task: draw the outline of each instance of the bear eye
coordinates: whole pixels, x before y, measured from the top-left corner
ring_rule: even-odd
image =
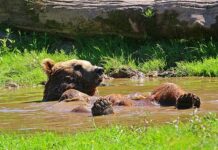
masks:
[[[69,82],[73,82],[75,80],[70,76],[66,76],[64,79],[64,81]]]
[[[78,70],[82,69],[82,66],[80,65],[76,65],[75,67],[74,65],[74,70]]]

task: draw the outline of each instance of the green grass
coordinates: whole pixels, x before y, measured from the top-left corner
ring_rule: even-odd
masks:
[[[154,59],[150,60],[146,62],[140,64],[139,70],[145,73],[148,73],[150,71],[159,71],[164,70],[164,69],[166,65],[166,61],[162,59]]]
[[[179,62],[177,63],[177,67],[176,69],[178,73],[178,75],[185,76],[183,75],[194,76],[206,76],[213,77],[218,76],[218,58],[206,58],[201,61],[187,62]]]
[[[0,87],[9,82],[14,82],[23,85],[36,85],[45,80],[46,78],[40,67],[41,60],[48,57],[53,59],[56,61],[62,61],[74,58],[84,59],[90,61],[96,65],[104,66],[107,72],[113,69],[128,68],[137,69],[145,73],[152,71],[164,70],[174,68],[176,68],[179,75],[202,76],[218,76],[218,67],[217,63],[218,57],[218,40],[210,39],[195,40],[177,39],[172,40],[170,39],[161,40],[143,39],[135,39],[119,36],[110,36],[78,37],[73,40],[65,39],[48,35],[44,33],[34,33],[24,32],[2,28],[0,28],[1,32],[5,30],[5,37],[0,38],[0,66],[1,70],[0,75]],[[198,68],[196,69],[193,67],[197,64]]]
[[[122,68],[127,68],[138,69],[137,64],[136,66],[136,62],[135,60],[131,58],[131,55],[127,57],[126,58],[123,54],[119,56],[107,56],[102,58],[102,61],[104,65],[104,67],[106,71],[106,73],[110,71],[111,68],[112,70],[112,68],[116,70],[118,70]]]
[[[67,55],[62,51],[50,54],[45,50],[43,50],[39,52],[35,51],[30,51],[32,52],[25,51],[21,53],[8,53],[4,55],[0,61],[0,66],[1,70],[0,77],[0,85],[4,85],[4,84],[13,82],[18,83],[21,85],[35,85],[40,83],[41,82],[46,80],[46,76],[43,72],[41,68],[41,63],[44,58],[50,58],[56,61],[62,61],[77,58],[75,54],[69,54]]]
[[[210,150],[218,148],[218,120],[215,114],[208,114],[202,117],[194,115],[190,120],[185,123],[183,123],[177,120],[169,124],[159,126],[141,127],[127,127],[117,126],[105,128],[98,128],[94,131],[86,132],[82,132],[74,134],[61,134],[50,132],[41,133],[25,134],[18,134],[4,133],[0,134],[0,149],[27,150],[46,150],[53,149],[51,150],[74,149],[112,149],[110,150],[119,149],[127,149],[131,150],[142,149],[165,149],[163,150],[172,149],[178,150],[189,149],[206,149]]]

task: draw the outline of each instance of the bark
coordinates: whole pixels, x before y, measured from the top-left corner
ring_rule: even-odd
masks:
[[[0,23],[5,23],[12,26],[35,31],[42,31],[54,33],[58,33],[70,38],[77,36],[83,35],[87,36],[91,35],[108,34],[122,35],[134,37],[143,37],[148,36],[158,38],[195,37],[199,38],[203,37],[218,36],[218,1],[214,0],[0,0]]]

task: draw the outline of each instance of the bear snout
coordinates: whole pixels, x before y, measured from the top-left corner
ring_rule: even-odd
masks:
[[[95,71],[99,76],[103,75],[104,71],[105,70],[101,67],[97,67],[95,70]]]

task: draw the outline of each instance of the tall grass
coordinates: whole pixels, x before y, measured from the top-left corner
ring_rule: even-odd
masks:
[[[218,130],[217,132],[218,121],[215,114],[209,114],[202,117],[197,116],[193,116],[187,123],[183,123],[177,120],[172,123],[167,125],[148,127],[125,127],[117,126],[106,128],[97,128],[95,131],[78,133],[73,135],[69,134],[60,135],[60,134],[50,132],[30,134],[24,135],[20,134],[16,134],[4,133],[0,134],[0,149],[27,150],[32,149],[41,150],[54,149],[52,150],[69,149],[107,149],[111,150],[118,149],[128,149],[132,150],[139,149],[162,149],[167,150],[173,149],[177,150],[186,149],[206,149],[210,150],[213,149],[217,149],[218,145]]]
[[[107,72],[112,69],[129,68],[141,70],[146,73],[150,71],[155,71],[168,69],[175,66],[180,75],[214,76],[218,76],[217,69],[217,65],[211,65],[212,61],[217,62],[218,48],[218,41],[216,40],[210,39],[198,41],[182,39],[168,40],[162,40],[156,41],[149,39],[135,39],[119,36],[107,36],[85,37],[77,37],[76,39],[72,40],[56,37],[42,33],[32,33],[0,28],[0,32],[4,32],[5,36],[0,37],[0,66],[1,70],[0,75],[0,86],[8,82],[15,82],[22,85],[30,85],[37,84],[43,80],[45,80],[45,76],[41,70],[40,65],[40,61],[44,58],[50,57],[57,61],[62,61],[74,58],[84,59],[90,61],[96,65],[104,66]],[[205,66],[202,67],[201,60]],[[195,69],[194,66],[198,66],[198,69]]]
[[[62,61],[72,59],[77,57],[74,53],[66,55],[64,51],[57,52],[50,54],[45,49],[39,52],[37,51],[25,51],[21,53],[8,53],[4,55],[0,61],[0,66],[1,70],[0,75],[0,85],[4,85],[4,84],[13,82],[17,83],[21,85],[35,85],[40,83],[41,82],[46,80],[46,77],[41,68],[41,63],[44,58],[50,58],[58,62],[58,61]]]
[[[136,61],[135,60],[131,58],[131,55],[127,57],[126,57],[122,54],[119,56],[114,56],[112,57],[108,56],[104,57],[101,59],[103,64],[106,71],[106,73],[110,71],[112,68],[118,71],[119,69],[124,68],[128,68],[137,69]]]
[[[44,33],[35,33],[23,32],[15,30],[6,29],[5,37],[0,40],[7,41],[7,45],[0,42],[0,48],[5,47],[12,51],[16,49],[23,53],[24,50],[33,51],[31,50],[40,51],[46,48],[48,53],[53,53],[57,50],[63,49],[66,53],[70,53],[76,49],[78,52],[78,58],[89,60],[93,63],[97,64],[101,63],[100,59],[107,57],[121,56],[127,58],[130,56],[137,62],[135,63],[148,61],[154,59],[161,59],[166,61],[167,67],[172,67],[176,65],[176,62],[183,61],[188,61],[188,62],[200,60],[211,57],[216,57],[218,54],[218,40],[210,39],[195,40],[179,39],[166,39],[162,40],[142,39],[135,39],[119,36],[104,36],[82,37],[78,37],[73,40],[66,39]],[[67,42],[69,46],[65,46]]]
[[[178,73],[178,75],[183,76],[204,76],[213,77],[218,76],[218,58],[206,58],[201,61],[187,62],[178,62],[177,65],[176,69]]]
[[[140,66],[141,66],[139,70],[140,70],[145,73],[148,73],[150,71],[160,71],[164,70],[165,66],[166,68],[166,64],[165,60],[161,59],[152,59],[154,60],[150,60],[146,62],[140,64]]]

